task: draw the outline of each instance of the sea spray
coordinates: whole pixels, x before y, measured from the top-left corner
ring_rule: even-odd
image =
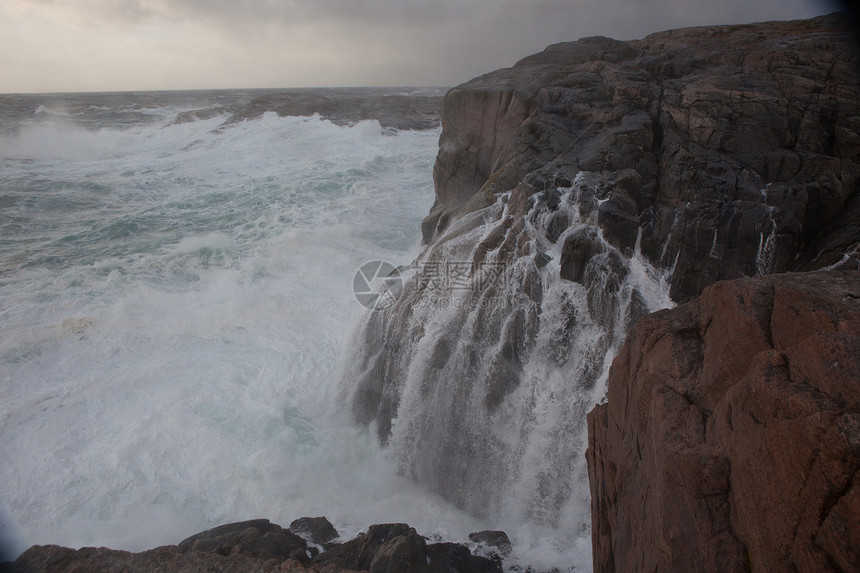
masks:
[[[484,525],[399,476],[374,437],[338,409],[336,363],[353,317],[361,308],[351,293],[352,275],[362,262],[381,257],[401,265],[414,258],[419,223],[432,202],[431,172],[439,130],[386,132],[374,120],[343,127],[317,117],[279,117],[271,113],[228,124],[229,111],[248,97],[242,92],[2,96],[0,140],[0,441],[0,505],[5,533],[20,551],[32,544],[99,545],[138,550],[175,542],[194,532],[229,521],[262,517],[284,524],[302,515],[326,514],[347,535],[374,522],[407,521],[425,533],[461,538]],[[181,113],[209,106],[216,111],[188,121],[174,121]]]
[[[609,365],[631,323],[644,313],[673,305],[668,296],[667,273],[654,269],[637,251],[623,253],[607,242],[596,222],[598,201],[585,172],[568,187],[550,187],[539,193],[525,185],[496,197],[492,205],[457,218],[403,273],[404,285],[397,305],[369,313],[360,333],[345,383],[357,420],[374,425],[404,475],[515,536],[515,561],[550,568],[590,567],[588,489],[584,455],[586,414],[604,395]],[[580,238],[589,255],[572,262],[579,270],[562,269],[574,257],[564,249]]]

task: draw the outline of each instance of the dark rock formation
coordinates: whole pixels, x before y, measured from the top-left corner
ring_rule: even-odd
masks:
[[[788,271],[860,267],[860,96],[857,45],[839,15],[804,21],[686,29],[660,33],[630,43],[597,37],[551,46],[543,52],[452,89],[444,98],[439,155],[434,170],[436,202],[421,227],[426,247],[413,266],[397,304],[369,317],[359,336],[358,352],[347,375],[356,421],[375,425],[380,440],[391,448],[404,474],[468,511],[485,518],[514,515],[554,527],[564,522],[561,514],[582,481],[585,415],[601,397],[608,357],[618,351],[628,328],[640,317],[670,303],[663,297],[665,280],[674,303],[690,300],[716,281]]]
[[[780,275],[718,283],[706,289],[698,299],[680,307],[650,315],[637,324],[611,368],[607,402],[589,413],[589,447],[587,454],[592,495],[592,534],[595,571],[857,571],[860,567],[860,291],[860,271],[839,271]]]
[[[0,565],[2,573],[139,573],[175,571],[186,573],[264,573],[290,571],[298,573],[324,573],[320,570],[307,567],[297,560],[261,559],[242,553],[225,556],[215,553],[194,552],[180,553],[175,546],[166,546],[138,553],[133,553],[103,548],[84,548],[77,550],[52,545],[31,547],[14,562]],[[338,573],[328,569],[325,573]]]
[[[303,556],[307,545],[306,541],[292,532],[264,519],[227,524],[196,534],[178,543],[178,552],[198,551],[230,555],[234,553],[247,553],[254,557],[271,558],[287,558],[295,556]]]
[[[184,540],[178,545],[170,545],[138,553],[101,548],[84,548],[77,550],[52,545],[31,547],[14,562],[0,564],[0,573],[32,573],[149,572],[178,571],[193,573],[264,573],[282,571],[301,573],[347,573],[351,571],[369,571],[373,573],[501,573],[500,561],[472,555],[465,546],[453,543],[428,544],[414,529],[404,524],[371,525],[366,533],[341,545],[335,545],[311,561],[305,553],[306,544],[303,539],[265,519],[260,519],[223,525],[197,534]],[[302,518],[293,522],[297,528],[316,531],[320,539],[331,535],[333,528],[325,518]]]
[[[501,566],[492,560],[472,555],[466,547],[452,543],[427,544],[424,538],[406,524],[385,524],[371,526],[366,533],[353,540],[333,548],[321,554],[313,560],[314,565],[335,566],[340,568],[375,573],[453,573],[459,572],[492,573],[501,573]]]
[[[431,242],[454,218],[492,203],[496,194],[513,190],[528,195],[567,186],[579,176],[591,197],[581,207],[597,210],[597,221],[607,241],[622,251],[632,251],[639,236],[642,253],[657,266],[672,269],[672,299],[683,303],[717,280],[824,267],[858,268],[860,235],[860,106],[857,47],[839,15],[808,21],[684,29],[652,35],[631,43],[596,37],[552,46],[505,69],[490,73],[451,90],[444,101],[440,150],[435,168],[436,204],[422,226],[425,242]],[[520,185],[529,175],[530,186]]]
[[[303,539],[265,519],[260,519],[223,525],[197,534],[184,540],[177,545],[170,545],[138,553],[91,547],[77,550],[52,545],[31,547],[14,562],[0,565],[2,573],[23,573],[122,572],[130,571],[141,572],[174,571],[210,573],[215,572],[268,572],[281,571],[310,572],[309,560],[305,552],[306,543]],[[329,573],[341,570],[332,568]]]
[[[507,535],[504,531],[486,530],[469,534],[469,539],[473,542],[497,550],[501,557],[506,557],[511,554],[512,547],[511,542]]]
[[[339,534],[332,524],[324,517],[302,517],[290,523],[290,530],[294,533],[301,536],[313,543],[324,546],[339,537]]]

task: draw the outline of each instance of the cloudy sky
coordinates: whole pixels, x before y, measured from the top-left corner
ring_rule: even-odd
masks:
[[[389,85],[455,85],[492,69],[505,66],[550,44],[596,34],[623,39],[638,38],[655,31],[682,26],[802,18],[834,11],[838,4],[827,0],[1,0],[0,5],[0,93],[16,92],[265,87]]]

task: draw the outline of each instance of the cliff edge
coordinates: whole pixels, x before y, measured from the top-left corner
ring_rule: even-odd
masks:
[[[653,34],[640,41],[625,42],[599,37],[553,45],[509,68],[489,73],[451,90],[444,99],[440,151],[435,168],[436,203],[423,225],[424,241],[430,243],[456,217],[491,204],[495,196],[529,181],[534,193],[582,177],[598,204],[598,223],[609,243],[623,251],[636,247],[655,265],[672,269],[671,296],[677,302],[689,300],[715,281],[770,273],[831,267],[859,268],[860,206],[860,107],[857,47],[843,17],[834,15],[803,21],[682,29]]]

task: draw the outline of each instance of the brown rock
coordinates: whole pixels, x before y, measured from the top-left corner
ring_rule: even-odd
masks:
[[[595,571],[691,570],[700,571],[856,571],[860,566],[857,549],[860,532],[860,397],[860,271],[779,275],[719,283],[707,289],[699,299],[678,308],[649,315],[636,325],[611,369],[607,402],[589,413],[589,476],[592,494],[592,534]]]
[[[457,218],[491,203],[496,194],[512,191],[527,195],[557,187],[584,172],[600,201],[596,220],[608,243],[623,251],[632,250],[640,234],[642,252],[656,265],[673,268],[672,298],[683,303],[717,280],[837,265],[860,269],[860,194],[860,92],[856,73],[860,59],[843,17],[836,15],[804,21],[673,30],[628,43],[597,37],[554,45],[507,68],[487,74],[451,90],[443,101],[441,147],[434,170],[437,202],[422,226],[425,243],[429,243]],[[561,232],[553,228],[552,242]]]

